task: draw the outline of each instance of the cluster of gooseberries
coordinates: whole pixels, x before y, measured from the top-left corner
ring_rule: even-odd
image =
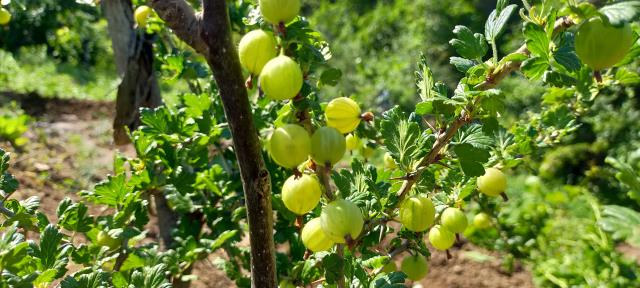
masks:
[[[323,173],[327,172],[343,158],[346,151],[360,149],[362,142],[354,132],[363,120],[368,121],[372,116],[371,112],[363,113],[358,104],[350,98],[340,97],[329,102],[325,109],[326,126],[314,128],[293,123],[280,125],[274,129],[266,144],[271,159],[280,166],[294,171],[281,188],[281,199],[286,208],[297,215],[299,221],[319,205],[322,199],[326,199],[319,216],[311,219],[301,228],[300,236],[305,247],[312,252],[331,250],[337,244],[353,244],[363,231],[364,221],[363,213],[353,201],[334,196]],[[245,34],[239,44],[239,55],[241,64],[250,74],[248,84],[257,76],[259,87],[268,99],[278,101],[290,100],[299,97],[304,83],[304,74],[300,66],[292,57],[285,55],[284,33],[274,33],[260,29],[256,29]],[[447,250],[455,243],[456,233],[463,233],[469,224],[462,209],[451,207],[443,210],[436,225],[436,208],[428,196],[420,194],[405,198],[399,208],[398,220],[408,231],[423,232],[429,230],[428,237],[433,247],[440,250]],[[283,32],[288,23],[297,16],[300,8],[299,0],[259,0],[259,7],[264,19],[274,27],[274,31]],[[503,195],[506,184],[504,174],[495,168],[488,168],[486,174],[478,179],[478,190],[489,196]],[[410,255],[402,260],[401,269],[411,280],[419,280],[428,273],[428,259],[420,255]],[[491,224],[488,215],[481,213],[473,221],[479,228],[486,228]],[[392,170],[399,166],[388,152],[384,157],[384,168]],[[391,272],[396,270],[395,262],[390,261],[380,271]],[[365,150],[362,155],[367,157]]]
[[[445,208],[439,215],[439,224],[434,224],[436,217],[436,210],[432,201],[425,194],[418,194],[405,199],[400,205],[398,217],[399,222],[408,230],[414,232],[423,232],[429,230],[428,235],[428,240],[435,249],[446,251],[453,246],[456,240],[456,234],[464,233],[469,223],[466,215],[460,208],[452,207]],[[495,168],[488,168],[483,176],[478,177],[477,182],[477,187],[480,192],[488,196],[493,197],[503,195],[506,188],[506,177],[501,171]],[[426,276],[428,272],[427,260],[423,256],[417,255],[407,256],[402,262],[401,269],[411,280],[419,280]],[[476,215],[473,220],[473,224],[476,229],[485,229],[491,226],[491,219],[489,215],[483,212]],[[390,161],[385,158],[385,162]]]
[[[329,102],[325,110],[326,126],[315,128],[303,126],[295,123],[282,125],[275,128],[267,142],[267,149],[273,161],[285,168],[294,170],[293,174],[284,183],[281,192],[281,198],[286,208],[300,217],[317,208],[324,193],[328,203],[323,207],[319,217],[312,219],[304,225],[300,234],[305,247],[314,252],[330,250],[335,244],[345,243],[357,238],[363,230],[364,219],[360,208],[353,202],[333,196],[314,173],[305,172],[306,168],[315,167],[322,171],[328,171],[344,157],[348,144],[344,135],[353,132],[358,126],[363,118],[359,105],[354,101],[345,97],[340,97]],[[257,77],[260,89],[268,99],[276,101],[289,100],[299,96],[304,82],[304,75],[300,66],[292,57],[285,55],[285,45],[279,44],[277,40],[285,41],[284,36],[277,39],[274,33],[260,29],[256,29],[245,34],[240,41],[238,49],[241,66],[251,74],[246,87],[251,88],[252,77]],[[259,0],[259,8],[264,20],[274,26],[274,31],[284,31],[286,24],[292,21],[299,14],[300,0]]]

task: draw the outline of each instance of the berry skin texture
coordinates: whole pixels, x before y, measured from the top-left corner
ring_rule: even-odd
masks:
[[[492,226],[491,219],[491,217],[487,214],[483,212],[481,212],[474,216],[473,223],[474,227],[478,229],[486,229]]]
[[[241,40],[238,47],[240,61],[243,67],[249,71],[253,75],[260,75],[260,73],[267,62],[276,57],[277,53],[276,48],[276,41],[272,35],[262,30],[258,29],[245,34]]]
[[[468,225],[468,221],[466,215],[461,210],[457,208],[450,207],[445,209],[442,213],[441,218],[441,222],[442,226],[448,230],[454,233],[461,233],[465,230]]]
[[[428,274],[428,264],[427,260],[424,256],[418,255],[411,255],[413,256],[408,256],[404,258],[401,264],[401,271],[406,274],[409,279],[415,281],[421,280],[423,278]]]
[[[353,134],[349,134],[345,137],[346,139],[346,146],[347,150],[357,150],[361,145],[361,141],[359,137],[357,135]]]
[[[361,212],[357,205],[347,200],[341,199],[337,199],[325,206],[322,211],[320,216],[322,229],[330,239],[337,243],[346,243],[345,239],[348,235],[352,240],[359,236],[363,228],[364,220]]]
[[[311,141],[308,132],[301,126],[293,124],[287,124],[275,130],[271,136],[268,145],[269,152],[273,160],[278,164],[283,167],[291,169],[296,167],[308,159],[311,145]]]
[[[387,169],[392,170],[397,168],[397,165],[391,154],[387,152],[384,156],[384,167]]]
[[[267,62],[262,69],[259,80],[261,87],[267,98],[274,100],[285,100],[294,98],[301,90],[303,83],[303,75],[300,66],[292,58],[282,55],[280,55]]]
[[[325,110],[325,115],[327,122],[327,126],[336,128],[339,131],[344,134],[349,133],[355,130],[359,124],[361,120],[360,116],[361,112],[359,105],[352,99],[344,97],[340,97],[330,101]]]
[[[144,5],[140,5],[142,6],[137,7],[134,13],[134,18],[139,28],[145,28],[147,25],[147,21],[149,17],[152,13],[153,11],[151,7]]]
[[[259,8],[262,15],[266,21],[274,25],[278,25],[281,23],[286,24],[295,18],[299,13],[301,5],[300,0],[259,0]]]
[[[451,232],[445,228],[439,225],[434,225],[429,232],[428,238],[433,247],[439,250],[446,250],[452,247],[455,241],[455,234]]]
[[[285,182],[282,188],[282,199],[287,209],[299,215],[302,215],[307,213],[313,209],[318,205],[322,193],[322,189],[318,180],[315,176],[305,174],[296,179],[295,175],[288,178]]]
[[[612,67],[623,59],[633,45],[634,35],[630,25],[626,24],[621,27],[615,27],[606,23],[599,17],[594,17],[582,23],[579,28],[575,36],[575,47],[576,53],[582,62],[586,64],[596,71]]]
[[[335,242],[329,238],[321,228],[321,220],[319,217],[313,219],[306,224],[302,230],[301,235],[302,241],[306,248],[314,252],[326,251],[332,248]]]
[[[425,231],[433,224],[435,217],[435,208],[431,200],[425,195],[416,195],[404,200],[399,210],[399,220],[404,226],[407,229],[414,232],[420,232]]]
[[[5,25],[9,23],[12,17],[11,13],[7,10],[1,7],[0,8],[0,25]]]
[[[396,272],[397,270],[397,266],[395,262],[394,262],[392,258],[389,263],[388,263],[382,268],[381,272],[388,273]]]
[[[477,186],[479,191],[485,195],[493,197],[498,196],[506,190],[506,183],[507,185],[506,177],[503,172],[495,168],[487,168],[484,175],[477,178]]]
[[[335,164],[341,160],[346,151],[346,139],[339,131],[331,127],[321,127],[314,133],[311,139],[311,156],[316,163],[321,166],[330,166]]]
[[[105,231],[99,231],[97,235],[96,244],[100,246],[104,246],[109,247],[110,250],[114,250],[120,246],[120,242],[116,239],[112,237]]]

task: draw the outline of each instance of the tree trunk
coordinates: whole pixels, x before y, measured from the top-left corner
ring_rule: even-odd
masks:
[[[142,31],[137,31],[134,27],[132,4],[130,0],[103,0],[102,4],[108,23],[108,29],[112,42],[116,66],[122,81],[118,88],[116,104],[116,114],[113,125],[114,129],[114,142],[119,146],[130,142],[126,129],[133,130],[139,126],[139,108],[144,107],[156,107],[162,104],[158,82],[154,72],[153,36],[146,34]]]
[[[233,144],[241,174],[247,209],[251,250],[251,275],[252,287],[267,288],[277,288],[276,278],[275,253],[273,235],[273,219],[271,203],[271,185],[270,176],[264,162],[258,132],[253,123],[253,117],[235,44],[232,42],[231,29],[226,0],[203,0],[203,16],[195,14],[192,7],[183,0],[151,0],[154,9],[177,36],[190,45],[197,51],[205,56],[216,80],[225,113],[233,138]]]
[[[116,103],[116,114],[113,125],[114,131],[114,142],[118,145],[128,144],[130,140],[127,134],[127,129],[131,131],[135,129],[140,125],[139,110],[142,106],[153,108],[162,105],[162,101],[158,82],[154,72],[154,59],[153,46],[154,36],[146,33],[140,29],[135,29],[134,24],[132,4],[130,0],[103,0],[101,4],[108,22],[108,29],[112,44],[117,71],[122,80],[118,88]],[[177,227],[179,216],[169,207],[164,194],[156,191],[153,195],[158,221],[161,249],[165,250],[174,245],[172,231]],[[174,287],[189,287],[189,282],[174,281]],[[185,273],[189,273],[192,267],[188,267]]]

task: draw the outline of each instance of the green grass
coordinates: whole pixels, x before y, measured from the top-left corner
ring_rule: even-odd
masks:
[[[82,99],[105,100],[115,99],[118,80],[116,73],[104,69],[79,67],[67,64],[59,63],[54,59],[47,57],[45,47],[34,47],[32,48],[22,49],[18,55],[13,55],[5,51],[0,51],[0,85],[4,90],[20,93],[27,93],[34,92],[47,97],[73,98]]]
[[[104,56],[103,62],[91,67],[85,67],[61,62],[48,56],[44,46],[22,48],[19,53],[13,54],[6,51],[0,50],[0,86],[0,90],[21,93],[29,93],[34,92],[44,97],[51,97],[93,100],[115,100],[118,86],[120,82],[110,54]],[[161,87],[163,98],[168,103],[176,103],[178,95],[188,90],[187,85],[181,81],[169,85],[161,82]]]

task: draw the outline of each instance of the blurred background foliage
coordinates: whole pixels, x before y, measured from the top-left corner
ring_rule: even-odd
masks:
[[[475,243],[505,252],[504,266],[513,268],[513,259],[519,258],[530,264],[537,283],[542,286],[575,287],[588,283],[589,287],[633,287],[633,265],[615,248],[628,238],[609,235],[602,219],[615,213],[601,214],[614,205],[624,206],[631,211],[640,211],[640,200],[633,197],[635,187],[640,167],[640,79],[631,79],[631,85],[606,91],[594,98],[592,109],[578,116],[579,129],[559,145],[544,148],[519,171],[513,171],[508,194],[512,198],[501,211],[493,228],[486,231],[470,231],[467,236]],[[449,44],[455,25],[465,25],[475,32],[482,31],[485,20],[496,1],[474,0],[447,1],[435,0],[319,0],[305,2],[304,13],[330,44],[333,57],[329,63],[342,71],[342,78],[335,87],[325,87],[321,92],[326,99],[341,95],[354,96],[362,102],[365,109],[381,112],[398,104],[409,112],[418,100],[413,72],[420,53],[425,54],[437,80],[453,86],[461,75],[448,61],[455,51]],[[0,27],[0,90],[24,93],[35,92],[46,97],[70,97],[113,101],[118,83],[105,21],[98,6],[91,2],[68,0],[14,0],[6,7],[14,16],[9,26]],[[518,77],[512,77],[500,84],[506,95],[507,114],[501,118],[507,126],[533,109],[542,101],[564,101],[554,95],[546,95],[541,83],[532,83]],[[522,42],[519,24],[508,29],[501,45],[503,55],[517,48]],[[163,84],[163,95],[167,100],[188,90],[187,86],[167,77]],[[164,75],[175,74],[165,71],[167,59],[158,59],[158,70]],[[8,115],[0,120],[0,131],[9,131],[4,125],[13,125]],[[639,59],[634,59],[629,69],[639,71]],[[14,132],[9,136],[0,133],[0,137],[21,138]],[[469,207],[472,212],[482,211],[484,207]],[[22,115],[20,119],[21,127],[28,123]]]

